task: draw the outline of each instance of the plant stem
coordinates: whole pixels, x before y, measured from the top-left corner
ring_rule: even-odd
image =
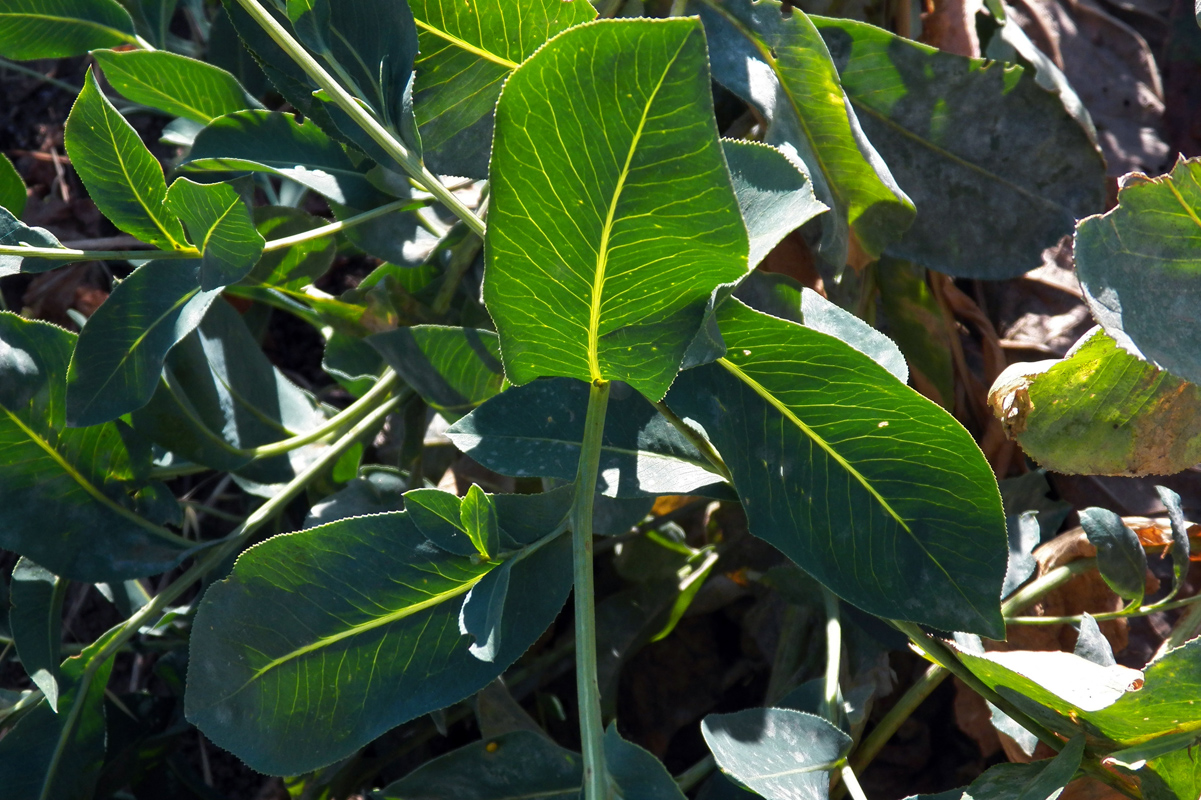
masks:
[[[838,727],[840,716],[839,679],[841,652],[842,645],[838,598],[826,587],[822,585],[822,592],[827,616],[826,633],[826,664],[823,700],[823,713],[832,724]]]
[[[601,712],[597,668],[595,601],[593,562],[592,519],[601,450],[601,442],[610,388],[609,381],[597,380],[591,384],[584,436],[578,465],[571,519],[573,534],[573,549],[577,686],[584,771],[584,800],[609,800],[611,795],[604,755],[604,732]]]
[[[1037,579],[1017,590],[1003,603],[1001,609],[1004,616],[1011,617],[1051,591],[1065,584],[1073,577],[1096,568],[1097,563],[1095,558],[1084,558],[1056,567]]]
[[[480,237],[484,236],[485,222],[469,209],[415,156],[322,67],[320,63],[256,0],[236,0],[288,55],[322,88],[345,113],[369,135],[374,141],[424,188],[442,203]]]
[[[74,95],[78,95],[83,87],[73,85],[65,81],[52,77],[8,59],[0,58],[0,69],[10,70],[41,81]]]
[[[732,485],[733,481],[732,476],[725,462],[705,437],[689,426],[672,411],[662,400],[654,404],[657,410],[696,447],[722,478]]]
[[[713,755],[709,754],[675,778],[676,783],[682,792],[687,792],[696,786],[716,768],[716,763]]]
[[[1190,606],[1196,607],[1201,601],[1201,594],[1181,600],[1138,607],[1132,610],[1123,610],[1112,612],[1102,612],[1090,615],[1098,622],[1117,619],[1144,616],[1157,612]],[[1082,621],[1082,615],[1068,615],[1055,617],[1021,616],[1010,617],[1006,619],[1007,624],[1039,625],[1078,624]]]

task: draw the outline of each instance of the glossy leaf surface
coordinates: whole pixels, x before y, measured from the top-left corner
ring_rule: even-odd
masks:
[[[164,206],[167,193],[162,167],[142,142],[141,138],[117,111],[101,91],[93,73],[89,68],[84,87],[74,105],[66,123],[65,146],[74,167],[97,207],[118,228],[142,240],[168,250],[180,250],[188,247],[181,223]]]
[[[99,50],[93,54],[111,85],[127,99],[206,125],[217,117],[245,109],[248,102],[245,92],[236,78],[225,70],[207,63],[166,51],[129,51]]]
[[[568,379],[550,379],[508,389],[453,425],[446,433],[453,443],[479,463],[502,474],[520,477],[545,477],[574,481],[584,432],[589,390],[587,384]],[[618,385],[612,390],[603,434],[598,491],[608,497],[635,497],[664,494],[688,494],[713,490],[723,481],[697,449],[648,402],[628,387]]]
[[[400,328],[371,336],[367,340],[394,370],[432,407],[453,422],[480,404],[499,393],[504,383],[498,337],[490,331],[444,326],[422,325]]]
[[[458,616],[464,597],[496,564],[448,553],[427,540],[405,512],[347,519],[269,540],[244,553],[230,577],[210,589],[197,616],[187,697],[187,716],[215,741],[263,772],[295,774],[341,759],[395,725],[468,696],[490,682],[534,641],[558,613],[570,588],[570,542],[562,536],[513,564],[503,621],[503,643],[493,662],[482,661],[469,652],[470,637],[460,634]]]
[[[1147,568],[1147,558],[1137,534],[1125,525],[1117,514],[1106,509],[1093,507],[1079,511],[1081,525],[1084,529],[1091,544],[1096,548],[1098,569],[1106,584],[1119,596],[1137,605],[1141,604],[1145,588]]]
[[[702,721],[702,733],[721,770],[768,800],[823,800],[828,796],[830,769],[851,750],[852,739],[827,721],[811,714],[781,708],[754,708],[730,714],[711,714]]]
[[[0,546],[28,557],[55,574],[86,582],[113,581],[159,573],[177,564],[191,544],[135,513],[135,461],[113,423],[80,429],[65,427],[66,372],[76,336],[49,324],[26,321],[13,314],[0,313]],[[52,538],[46,535],[48,525],[56,532]]]
[[[831,336],[756,312],[733,300],[719,310],[719,324],[730,351],[725,359],[681,373],[666,402],[678,414],[701,425],[728,465],[747,514],[751,532],[767,540],[838,595],[870,613],[996,637],[1004,635],[998,600],[1006,567],[1006,534],[999,494],[991,470],[968,433],[944,411],[899,382],[875,362]]]
[[[58,58],[82,55],[93,49],[133,43],[135,39],[133,23],[127,11],[115,0],[7,0],[0,9],[0,55],[18,60],[46,58]]]
[[[990,405],[1009,433],[1029,456],[1048,469],[1071,474],[1122,475],[1160,475],[1181,472],[1201,460],[1201,389],[1127,352],[1104,331],[1094,329],[1063,360],[1014,365],[999,377],[990,391]]]
[[[169,351],[198,325],[220,290],[204,291],[199,290],[200,262],[160,260],[147,263],[115,287],[111,295],[92,316],[80,337],[67,374],[67,420],[69,425],[80,427],[108,422],[145,405],[154,393],[164,361]]]
[[[195,247],[201,251],[200,289],[208,291],[235,283],[247,276],[262,254],[265,241],[256,229],[246,204],[229,184],[197,184],[185,178],[175,180],[168,191],[166,206],[183,221]]]
[[[1198,328],[1194,300],[1201,285],[1201,159],[1180,160],[1170,174],[1151,179],[1138,173],[1124,177],[1118,206],[1104,215],[1081,220],[1076,232],[1076,268],[1091,311],[1108,333],[1122,341],[1130,341],[1149,360],[1181,378],[1201,383],[1201,354],[1196,347]]]
[[[913,221],[914,205],[896,183],[886,165],[863,134],[846,98],[827,48],[809,17],[793,6],[786,16],[776,0],[700,0],[689,7],[700,14],[711,42],[714,77],[728,89],[755,107],[767,122],[766,142],[793,150],[808,168],[817,199],[832,209],[822,220],[823,238],[820,248],[825,258],[839,266],[844,264],[851,231],[866,251],[876,256]]]
[[[1076,219],[1104,208],[1105,165],[1099,150],[1057,95],[1039,86],[1030,70],[946,53],[863,23],[847,20],[813,18],[829,49],[843,86],[865,132],[917,208],[916,220],[900,239],[886,247],[888,253],[952,275],[991,279],[1012,278],[1042,263],[1041,252],[1072,231]]]
[[[549,38],[572,26],[592,20],[597,14],[586,0],[536,0],[519,3],[461,3],[450,0],[412,0],[409,4],[416,21],[420,54],[416,61],[417,75],[413,103],[426,163],[437,173],[486,178],[495,104],[505,78]]]
[[[507,377],[517,385],[545,376],[625,381],[650,398],[662,398],[702,320],[711,293],[718,285],[739,279],[747,270],[747,239],[719,143],[712,110],[703,31],[694,21],[674,19],[600,22],[572,29],[550,42],[511,76],[499,101],[490,175],[492,193],[486,241],[485,301],[498,329]]]

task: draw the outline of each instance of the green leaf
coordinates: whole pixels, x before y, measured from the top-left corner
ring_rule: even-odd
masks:
[[[180,177],[169,187],[166,206],[185,223],[195,247],[201,251],[200,282],[201,290],[208,291],[238,282],[247,276],[262,254],[265,241],[256,229],[245,203],[237,192],[228,183],[199,184]]]
[[[477,485],[473,484],[461,503],[461,526],[481,556],[487,560],[494,560],[500,550],[499,530],[496,511],[489,496]]]
[[[51,709],[57,713],[61,678],[59,669],[61,638],[62,606],[68,582],[26,558],[17,561],[11,576],[9,622],[12,635],[23,668],[35,685],[42,690]]]
[[[1119,596],[1129,601],[1136,607],[1141,605],[1145,589],[1147,566],[1146,555],[1137,535],[1123,523],[1121,517],[1111,511],[1102,508],[1092,507],[1080,511],[1080,522],[1086,533],[1089,541],[1097,550],[1098,569],[1105,583]]]
[[[1169,516],[1171,533],[1171,541],[1169,552],[1172,561],[1174,578],[1172,592],[1173,596],[1179,591],[1190,568],[1190,540],[1188,531],[1189,525],[1184,516],[1180,495],[1166,487],[1157,485],[1155,489]]]
[[[0,313],[0,547],[24,555],[58,575],[86,582],[113,581],[159,573],[179,563],[192,544],[135,514],[135,456],[128,450],[116,425],[109,424],[80,429],[65,427],[66,372],[76,336],[46,323],[27,321],[11,313]]]
[[[970,436],[950,415],[904,385],[868,357],[828,335],[754,311],[732,299],[719,310],[719,323],[730,352],[721,361],[681,373],[666,401],[675,413],[701,426],[726,461],[748,517],[750,531],[769,542],[845,600],[873,614],[1001,638],[1004,632],[998,601],[1007,562],[1007,540],[999,493],[991,470]]]
[[[1049,470],[1072,474],[1127,475],[1172,475],[1201,461],[1201,389],[1130,354],[1103,331],[1094,328],[1062,360],[1013,365],[999,376],[990,391],[989,401],[994,413],[1030,457]]]
[[[488,469],[517,477],[543,477],[574,481],[580,454],[589,390],[587,384],[568,379],[550,379],[508,389],[450,427],[446,434],[456,446]],[[696,494],[718,490],[723,481],[712,465],[649,402],[620,383],[612,388],[602,439],[598,491],[608,497],[641,497],[665,494]]]
[[[1055,800],[1072,779],[1079,768],[1085,747],[1085,736],[1079,735],[1072,738],[1054,758],[1025,764],[1002,764],[992,767],[974,781],[964,792],[963,797],[973,800]]]
[[[404,504],[402,496],[407,488],[405,479],[395,473],[381,470],[373,471],[349,481],[344,488],[313,506],[306,518],[303,527],[310,528],[340,519],[403,510]]]
[[[1169,792],[1166,797],[1175,800],[1186,800],[1195,796],[1201,798],[1201,765],[1195,755],[1195,748],[1182,748],[1160,757],[1151,760],[1139,774],[1145,797],[1153,796],[1150,787],[1155,779],[1164,786],[1161,791]]]
[[[751,267],[757,266],[785,236],[829,208],[815,198],[812,184],[806,174],[799,169],[779,149],[756,142],[723,140],[722,147],[730,170],[733,186],[748,233],[750,246],[748,262]]]
[[[1201,159],[1180,159],[1169,174],[1152,179],[1135,172],[1123,179],[1117,207],[1103,215],[1082,219],[1077,228],[1075,254],[1077,272],[1092,314],[1111,336],[1141,353],[1143,357],[1175,375],[1195,383],[1201,383],[1201,354],[1196,347],[1198,324],[1192,299],[1201,287]]]
[[[114,0],[6,0],[0,11],[0,56],[19,60],[68,57],[82,55],[93,49],[135,43],[134,27],[128,13]]]
[[[297,290],[304,288],[326,273],[332,265],[337,249],[336,237],[330,236],[309,239],[282,249],[264,253],[243,281],[244,284],[262,284]],[[253,209],[254,223],[259,235],[267,239],[278,239],[307,232],[327,224],[327,220],[316,217],[300,209],[276,206],[260,206]]]
[[[33,247],[63,247],[58,239],[45,229],[38,227],[30,227],[21,222],[5,208],[0,208],[0,245],[7,246],[27,245]],[[0,255],[0,278],[20,272],[30,273],[47,271],[67,263],[63,261],[52,261],[35,258],[27,258],[20,256]]]
[[[336,202],[362,210],[370,209],[394,199],[379,190],[366,176],[370,164],[357,164],[340,144],[331,139],[312,121],[298,122],[291,114],[258,110],[245,110],[217,118],[198,134],[183,165],[203,170],[267,172],[291,179]]]
[[[1201,639],[1195,638],[1182,646],[1171,650],[1150,663],[1144,670],[1144,683],[1141,689],[1125,693],[1115,703],[1085,716],[1107,737],[1127,745],[1142,743],[1165,734],[1201,730],[1201,710],[1197,703],[1197,687],[1201,685]]]
[[[990,279],[1013,278],[1041,263],[1041,252],[1072,231],[1076,219],[1105,207],[1105,164],[1098,148],[1056,94],[1039,86],[1032,72],[1019,67],[946,53],[866,24],[847,20],[813,18],[841,75],[842,84],[866,134],[917,207],[917,218],[900,239],[885,247],[888,253],[952,275]]]
[[[504,384],[504,373],[501,365],[499,340],[495,334],[482,330],[429,325],[400,328],[371,336],[367,340],[396,372],[433,408],[453,422],[500,392]]]
[[[625,740],[618,734],[615,723],[611,723],[605,734],[604,743],[605,766],[622,800],[685,800],[685,796],[663,764],[648,751]]]
[[[67,421],[72,428],[94,425],[113,420],[146,404],[153,394],[167,353],[197,326],[222,288],[202,292],[198,287],[200,262],[163,260],[146,263],[115,287],[111,295],[97,310],[80,336],[67,375]]]
[[[793,6],[786,16],[779,1],[702,0],[691,5],[699,12],[711,42],[714,77],[725,87],[757,109],[767,122],[766,141],[795,154],[807,167],[817,199],[832,210],[822,218],[823,234],[819,250],[824,259],[838,267],[845,263],[849,233],[853,233],[866,252],[876,256],[908,227],[914,216],[914,207],[862,131],[845,95],[825,44],[810,18]]]
[[[115,660],[111,656],[97,668],[85,687],[80,680],[100,644],[92,645],[80,655],[66,660],[61,668],[68,687],[60,698],[61,712],[56,713],[45,703],[35,706],[0,742],[0,783],[11,796],[41,800],[74,800],[91,797],[105,758],[106,733],[105,714],[105,689]]]
[[[190,58],[165,51],[126,51],[100,50],[93,53],[105,76],[115,89],[128,99],[204,125],[223,115],[243,110],[248,102],[245,90],[234,76],[221,68]]]
[[[492,193],[486,242],[485,301],[498,329],[506,374],[515,385],[546,376],[625,381],[654,401],[663,397],[702,322],[711,293],[721,284],[736,281],[747,272],[747,236],[730,183],[714,122],[703,31],[695,21],[680,19],[603,21],[574,28],[553,39],[511,75],[499,100],[490,175]]]
[[[112,223],[125,232],[166,250],[189,250],[181,223],[164,208],[167,190],[161,165],[142,142],[141,138],[116,110],[100,90],[94,72],[89,68],[84,86],[69,115],[65,131],[65,147],[74,167],[97,207]]]
[[[389,729],[409,719],[455,702],[481,689],[512,663],[546,628],[561,609],[571,585],[570,537],[557,537],[514,555],[502,623],[503,643],[493,662],[482,661],[469,653],[470,637],[460,635],[458,617],[464,596],[498,565],[449,553],[429,543],[406,512],[348,519],[267,540],[242,554],[229,577],[208,589],[193,629],[186,701],[187,717],[220,746],[231,750],[255,769],[272,774],[297,774],[342,759]],[[517,514],[537,514],[538,496],[517,501]]]
[[[180,458],[224,471],[236,471],[238,475],[266,485],[287,482],[309,464],[324,445],[312,445],[292,450],[286,455],[253,460],[246,450],[309,432],[326,421],[326,416],[311,395],[296,386],[271,364],[237,312],[226,302],[213,302],[197,328],[174,347],[166,359],[164,376],[149,403],[132,414],[131,421],[136,431]]]
[[[754,708],[730,714],[711,714],[702,721],[702,733],[721,770],[768,800],[823,800],[827,797],[831,768],[848,754],[852,744],[851,738],[823,718],[794,710],[775,708]]]
[[[460,748],[423,764],[407,776],[385,787],[380,793],[383,800],[512,800],[578,800],[583,771],[581,755],[560,747],[538,733],[519,730]]]
[[[15,218],[19,218],[23,213],[27,198],[27,190],[21,177],[7,156],[0,154],[0,207],[6,210]]]
[[[361,397],[373,387],[386,367],[384,360],[375,349],[363,339],[335,331],[328,337],[322,360],[322,369],[333,378],[355,397]]]
[[[509,587],[513,563],[509,560],[486,575],[466,596],[461,607],[459,617],[459,632],[474,639],[468,651],[478,659],[488,662],[494,661],[501,645],[504,607]]]
[[[535,0],[519,3],[461,3],[450,0],[411,0],[410,5],[417,25],[420,54],[416,61],[417,74],[413,102],[426,163],[437,173],[487,178],[489,148],[491,143],[493,112],[502,84],[511,71],[551,37],[572,26],[593,20],[597,14],[587,0]]]
[[[951,329],[927,281],[925,269],[909,262],[884,257],[877,263],[876,278],[879,288],[879,310],[883,315],[890,336],[903,353],[912,375],[913,385],[944,408],[954,410],[954,370],[952,358]]]
[[[478,555],[478,550],[467,535],[462,522],[462,500],[456,495],[442,490],[430,488],[416,488],[404,494],[405,509],[420,533],[443,550],[458,556],[471,557]]]

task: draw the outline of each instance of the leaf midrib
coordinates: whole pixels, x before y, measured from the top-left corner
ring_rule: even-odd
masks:
[[[136,38],[125,32],[101,23],[90,20],[31,12],[0,12],[0,18],[10,17],[17,18],[28,18],[35,21],[46,20],[59,23],[93,28],[100,31],[110,33],[129,43],[136,43]]]
[[[132,521],[140,527],[174,543],[178,544],[182,541],[168,530],[152,523],[115,502],[96,487],[68,462],[62,456],[49,442],[28,426],[8,408],[0,406],[0,410],[24,433],[27,438],[39,447],[73,480],[90,496],[111,510]]]
[[[417,27],[465,51],[510,70],[516,69],[519,64],[468,42],[444,30],[437,28],[422,20],[415,18]]]
[[[651,108],[666,78],[693,34],[682,38],[677,50],[667,62],[654,88],[645,102],[642,114],[633,136],[610,202],[599,243],[590,303],[588,334],[588,355],[590,375],[593,382],[606,380],[599,365],[599,332],[602,300],[609,253],[609,243],[615,219],[616,209],[629,174],[631,163],[640,141]]]

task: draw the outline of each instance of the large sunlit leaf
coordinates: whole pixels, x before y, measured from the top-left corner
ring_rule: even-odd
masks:
[[[1076,219],[1104,208],[1105,164],[1099,150],[1056,94],[1038,86],[1032,70],[946,53],[861,22],[814,17],[813,21],[827,44],[845,90],[865,132],[917,209],[917,217],[901,238],[885,247],[888,253],[952,275],[993,279],[1012,278],[1042,263],[1041,252],[1072,231]]]
[[[74,168],[86,187],[90,198],[111,222],[125,232],[167,250],[186,250],[188,246],[181,222],[164,207],[167,189],[161,165],[146,147],[137,133],[113,106],[100,89],[93,71],[89,68],[84,86],[69,115],[65,131],[65,146]]]
[[[570,538],[537,539],[558,529],[559,518],[532,532],[529,523],[541,517],[542,496],[515,497],[515,502],[495,502],[501,530],[526,549],[505,554],[510,583],[500,620],[503,637],[492,662],[471,654],[472,636],[460,634],[460,611],[467,595],[501,564],[449,553],[426,539],[406,511],[352,518],[268,540],[241,555],[230,577],[209,589],[196,618],[188,673],[187,716],[217,744],[234,752],[255,769],[272,774],[298,774],[344,758],[390,728],[476,692],[502,672],[545,630],[563,605],[571,585]]]
[[[574,481],[580,456],[589,391],[587,384],[568,379],[549,379],[509,389],[454,424],[446,433],[453,443],[479,463],[502,474],[524,477],[545,477]],[[598,491],[612,498],[719,491],[725,485],[711,463],[650,404],[627,386],[616,384],[611,393],[602,439]]]
[[[998,377],[990,392],[990,405],[1008,433],[1032,459],[1048,469],[1071,474],[1116,475],[1161,475],[1178,473],[1201,461],[1201,389],[1129,353],[1103,331],[1095,328],[1062,360],[1013,365]]]
[[[6,0],[0,7],[0,55],[17,60],[66,57],[82,55],[93,49],[135,43],[134,26],[129,14],[116,0]]]
[[[100,644],[93,644],[78,656],[66,660],[61,668],[68,687],[60,697],[60,713],[55,713],[46,702],[36,705],[0,742],[0,784],[8,796],[38,800],[74,800],[91,796],[104,763],[106,739],[105,708],[105,690],[115,659],[111,656],[97,668],[85,687],[80,680]]]
[[[1007,535],[994,474],[969,435],[949,414],[914,392],[865,355],[829,335],[754,311],[733,300],[719,309],[719,325],[729,349],[725,359],[681,373],[666,400],[674,412],[701,425],[730,468],[752,532],[770,542],[841,597],[871,613],[1000,638],[1004,631],[998,600],[1007,564]]]
[[[466,3],[450,0],[411,0],[410,6],[417,25],[420,54],[416,61],[417,75],[413,103],[426,163],[438,173],[486,178],[494,109],[505,77],[548,39],[571,26],[592,20],[597,14],[588,0],[534,0],[526,2]]]
[[[65,426],[66,373],[76,336],[46,323],[28,321],[9,313],[0,313],[0,546],[28,557],[56,574],[87,582],[118,580],[163,572],[180,561],[190,544],[137,514],[134,456],[127,449],[115,423],[74,430]]]
[[[914,207],[863,133],[846,97],[824,41],[808,17],[793,5],[786,16],[777,0],[695,0],[688,9],[700,14],[712,45],[712,66],[715,79],[758,110],[767,123],[766,142],[792,151],[807,166],[817,199],[832,209],[822,217],[823,235],[820,247],[821,255],[837,267],[845,263],[849,233],[853,232],[863,249],[876,256],[908,227],[914,217]]]
[[[1201,289],[1201,159],[1180,160],[1170,173],[1153,179],[1137,173],[1124,177],[1118,206],[1104,215],[1087,218],[1078,225],[1075,250],[1076,268],[1092,313],[1110,335],[1124,343],[1131,342],[1150,361],[1180,377],[1201,384],[1201,350],[1197,346],[1199,327],[1194,300]]]
[[[92,54],[103,70],[105,77],[117,91],[130,100],[206,125],[217,117],[244,109],[248,102],[245,91],[235,77],[219,67],[162,50],[156,51],[129,51],[99,50]]]
[[[626,381],[652,400],[663,397],[701,323],[711,294],[718,285],[738,280],[747,270],[747,238],[714,123],[703,30],[694,20],[608,20],[577,27],[551,41],[510,76],[499,102],[490,174],[492,192],[486,243],[485,301],[498,329],[507,378],[517,385],[545,376]]]
[[[209,306],[222,290],[201,291],[199,287],[200,262],[161,260],[147,263],[115,287],[111,295],[92,316],[80,336],[67,375],[67,424],[79,427],[107,422],[147,404],[154,392],[165,358],[170,350],[199,324]]]
[[[807,713],[782,708],[754,708],[730,714],[712,714],[702,721],[702,733],[721,770],[768,800],[825,800],[829,794],[830,772],[838,761],[846,756],[852,744],[850,737],[824,719]]]

